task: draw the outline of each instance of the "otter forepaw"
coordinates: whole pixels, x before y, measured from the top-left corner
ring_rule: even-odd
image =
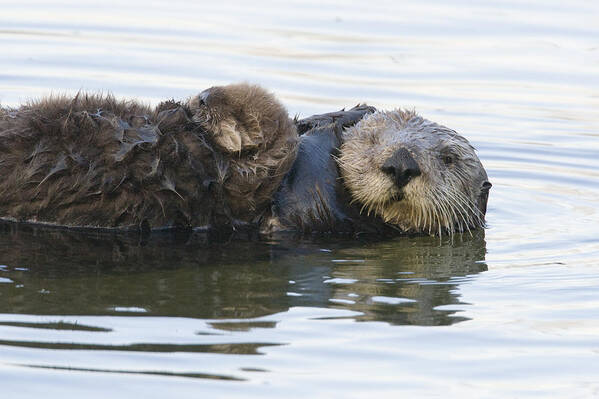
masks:
[[[219,150],[228,153],[236,153],[255,149],[265,141],[260,120],[260,115],[256,115],[251,112],[252,105],[251,91],[255,90],[252,86],[242,85],[233,85],[221,87],[214,87],[204,91],[189,101],[188,105],[193,114],[193,120],[201,124]]]
[[[345,109],[335,112],[310,116],[310,117],[298,120],[295,121],[299,135],[303,134],[316,127],[333,124],[342,129],[353,126],[365,116],[376,111],[376,108],[363,104],[358,104],[358,105],[347,111]]]
[[[247,151],[257,148],[262,139],[262,133],[257,122],[255,126],[244,126],[238,121],[233,118],[227,118],[212,127],[212,136],[215,143],[222,151],[230,153],[240,153],[242,150]]]

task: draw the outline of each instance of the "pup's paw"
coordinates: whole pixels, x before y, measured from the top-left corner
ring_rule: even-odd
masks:
[[[289,118],[285,109],[270,93],[258,86],[246,84],[234,84],[226,86],[217,86],[206,90],[189,100],[188,106],[192,113],[194,121],[201,124],[219,150],[228,153],[238,153],[256,150],[262,146],[268,146],[283,127],[288,125]]]

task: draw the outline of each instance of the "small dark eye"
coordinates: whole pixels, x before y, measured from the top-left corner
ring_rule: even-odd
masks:
[[[449,155],[444,155],[442,159],[445,164],[448,165],[452,164],[454,163],[454,159],[453,156]]]

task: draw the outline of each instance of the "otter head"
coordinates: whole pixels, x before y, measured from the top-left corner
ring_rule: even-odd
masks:
[[[430,234],[451,233],[484,226],[484,219],[489,190],[491,186],[486,173],[473,148],[468,141],[453,130],[426,120],[412,112],[398,110],[390,112],[378,112],[365,117],[362,121],[345,131],[344,140],[338,160],[344,182],[355,202],[359,203],[364,211],[377,214],[386,222],[397,226],[407,232],[424,232]]]
[[[187,107],[191,113],[193,121],[201,126],[208,143],[217,150],[214,154],[214,166],[217,170],[217,187],[221,194],[218,200],[226,206],[228,216],[238,221],[247,222],[256,217],[270,202],[283,177],[291,167],[297,152],[298,137],[296,129],[286,110],[274,96],[259,86],[242,83],[209,88],[188,100]]]

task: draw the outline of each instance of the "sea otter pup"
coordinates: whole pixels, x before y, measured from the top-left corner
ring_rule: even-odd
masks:
[[[109,228],[145,230],[175,227],[188,227],[233,229],[237,226],[254,224],[268,207],[280,182],[293,163],[297,149],[297,134],[295,126],[282,105],[269,93],[257,86],[242,84],[210,89],[182,104],[172,101],[165,102],[152,109],[131,101],[117,101],[112,97],[80,93],[73,98],[53,97],[31,103],[16,109],[1,109],[0,118],[0,217],[11,220],[74,227]]]
[[[352,233],[449,233],[483,226],[489,186],[485,171],[468,142],[454,131],[427,121],[408,111],[378,112],[372,107],[365,106],[293,121],[272,94],[257,86],[238,84],[208,89],[184,103],[166,101],[154,109],[131,102],[118,101],[110,96],[79,94],[73,98],[50,98],[13,109],[0,109],[0,219],[39,223],[67,227],[148,230],[178,227],[232,231],[243,227],[256,228],[265,233],[281,230]]]

